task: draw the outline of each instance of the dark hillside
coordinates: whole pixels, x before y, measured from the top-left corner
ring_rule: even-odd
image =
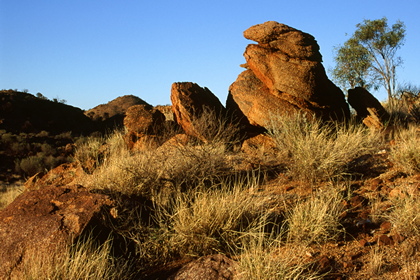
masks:
[[[70,131],[74,134],[86,134],[94,131],[94,123],[85,115],[81,109],[61,103],[42,98],[38,98],[31,94],[12,90],[2,90],[0,93],[0,128],[9,132],[16,133],[38,133],[42,131],[47,131],[53,134],[59,134],[65,132]]]

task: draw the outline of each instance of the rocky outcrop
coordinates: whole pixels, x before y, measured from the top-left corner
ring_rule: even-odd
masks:
[[[267,127],[271,114],[279,115],[301,112],[316,116],[326,120],[342,120],[349,117],[349,109],[341,90],[330,81],[326,75],[318,45],[313,36],[283,24],[271,21],[253,26],[244,32],[244,36],[248,39],[255,41],[259,44],[248,45],[244,54],[247,62],[244,66],[247,70],[240,74],[238,79],[230,86],[227,106],[227,110],[235,109],[234,102],[248,119],[251,124],[256,124],[263,127]]]
[[[165,117],[162,112],[158,110],[145,105],[136,105],[131,107],[127,110],[126,115],[124,119],[124,125],[127,129],[128,133],[132,133],[138,137],[149,134],[157,134],[162,127],[165,121]]]
[[[348,101],[351,106],[355,109],[357,113],[357,117],[360,118],[365,125],[371,128],[380,129],[384,127],[385,122],[390,121],[390,116],[384,108],[377,99],[364,88],[356,87],[356,88],[348,90]]]
[[[16,279],[20,269],[35,253],[47,258],[53,258],[56,252],[63,252],[82,232],[88,226],[101,227],[101,215],[113,204],[108,196],[89,192],[86,188],[76,185],[62,187],[48,186],[38,190],[28,191],[21,195],[13,202],[0,212],[0,279],[7,279],[12,276]]]
[[[229,280],[233,279],[237,273],[237,263],[225,256],[220,254],[215,255],[205,256],[191,262],[183,267],[176,273],[167,279],[174,280],[193,280],[197,279],[216,280]]]
[[[130,95],[124,95],[126,96],[121,96],[105,104],[99,105],[85,112],[85,115],[97,123],[102,125],[103,129],[111,129],[115,127],[122,127],[124,118],[127,110],[132,106],[137,105],[143,105],[151,109],[152,106],[140,98],[136,96]]]
[[[158,147],[171,136],[165,129],[170,125],[174,125],[172,120],[165,122],[165,116],[159,109],[143,105],[136,105],[129,108],[126,113],[126,117],[124,119],[124,125],[127,131],[125,136],[126,142],[130,149],[139,150],[143,150],[153,148],[153,149]]]
[[[84,170],[79,162],[74,162],[70,163],[65,163],[58,166],[52,169],[46,173],[38,173],[31,177],[26,181],[24,185],[26,190],[34,190],[39,189],[43,187],[52,185],[57,186],[65,186],[71,184],[75,179],[79,178],[85,174]]]
[[[181,82],[172,84],[171,94],[172,108],[176,121],[188,135],[193,136],[203,141],[207,141],[206,136],[202,132],[205,130],[204,123],[196,122],[206,113],[216,114],[212,118],[217,119],[226,118],[226,110],[217,97],[207,88],[203,88],[194,83],[188,82]]]

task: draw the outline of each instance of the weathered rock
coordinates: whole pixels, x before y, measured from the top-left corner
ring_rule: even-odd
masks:
[[[274,155],[278,153],[278,150],[276,145],[274,141],[270,136],[264,134],[260,134],[258,135],[253,137],[245,140],[242,144],[241,151],[251,156],[253,156],[257,153],[268,153]]]
[[[319,47],[312,35],[305,33],[286,25],[273,21],[269,21],[263,24],[259,24],[251,27],[244,32],[244,38],[255,41],[260,45],[270,49],[275,49],[280,51],[291,58],[298,58],[306,60],[311,60],[321,62],[323,58],[319,52]]]
[[[265,119],[269,118],[269,114],[288,114],[303,111],[327,120],[343,120],[349,117],[349,109],[341,90],[330,81],[326,75],[318,45],[314,38],[308,34],[283,24],[271,21],[250,28],[243,33],[246,38],[258,41],[258,45],[252,44],[247,47],[244,55],[247,61],[245,73],[240,74],[237,80],[231,86],[228,99],[233,100],[247,117],[251,124],[257,124],[264,127],[267,122],[262,120],[261,116],[266,115]],[[227,103],[227,110],[235,107]],[[268,112],[263,109],[270,108]]]
[[[348,90],[348,101],[351,106],[355,109],[357,113],[357,117],[361,119],[366,126],[373,128],[380,129],[384,127],[384,123],[390,119],[390,117],[388,113],[376,98],[365,89],[360,87],[356,87],[356,88]]]
[[[42,188],[42,187],[51,185],[58,186],[63,186],[71,184],[74,180],[80,177],[84,174],[83,168],[81,166],[79,162],[73,162],[71,163],[66,163],[62,164],[55,168],[50,170],[49,172],[45,174],[39,173],[31,177],[26,181],[24,186],[26,190],[33,190]]]
[[[228,99],[226,104],[228,109],[231,110],[237,114],[243,114],[247,119],[251,125],[267,128],[271,127],[273,125],[272,121],[273,116],[284,115],[289,115],[297,111],[310,114],[314,112],[316,108],[313,107],[311,103],[301,99],[293,98],[293,96],[289,96],[291,102],[273,95],[268,87],[265,86],[255,75],[251,70],[246,70],[240,74],[235,82],[230,86]],[[236,110],[234,108],[240,108],[240,113]]]
[[[165,121],[165,117],[163,113],[156,109],[146,105],[134,105],[127,109],[125,118],[124,119],[124,126],[127,128],[128,132],[140,137],[144,135],[154,135],[158,133],[161,129]]]
[[[204,128],[202,123],[197,123],[196,120],[203,116],[203,114],[207,112],[214,113],[216,119],[226,118],[226,110],[217,97],[207,88],[203,88],[194,83],[188,82],[182,82],[180,83],[174,83],[172,86],[171,93],[172,109],[175,115],[175,118],[178,124],[182,127],[186,134],[196,137],[201,140],[206,141],[206,137],[202,132]]]
[[[233,279],[237,272],[236,271],[237,263],[225,256],[220,254],[215,255],[205,256],[191,262],[183,267],[176,273],[167,279],[174,280],[194,280],[198,279],[207,280],[226,280]]]
[[[160,105],[153,107],[158,110],[163,114],[165,115],[165,120],[168,121],[174,121],[174,114],[171,105]]]
[[[155,149],[167,139],[161,139],[166,136],[164,131],[165,119],[165,115],[158,109],[145,105],[134,105],[127,110],[124,120],[124,126],[126,127],[127,131],[125,138],[127,144],[130,149],[141,151],[142,150]]]
[[[0,212],[0,279],[5,279],[20,272],[19,270],[30,258],[35,251],[47,258],[52,258],[57,251],[64,251],[82,232],[86,227],[95,224],[98,228],[100,224],[100,215],[108,207],[112,205],[112,201],[105,195],[92,193],[77,185],[63,187],[51,186],[45,187],[39,190],[27,191],[18,197],[13,202]]]

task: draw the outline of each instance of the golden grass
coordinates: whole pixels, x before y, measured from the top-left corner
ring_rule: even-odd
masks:
[[[374,153],[380,149],[381,141],[380,134],[367,130],[364,126],[351,124],[347,125],[343,124],[326,124],[319,120],[309,120],[303,115],[295,115],[288,117],[272,117],[272,127],[269,133],[273,138],[278,146],[280,159],[285,161],[288,169],[293,178],[313,182],[324,180],[328,180],[348,173],[348,164],[353,160],[362,155]]]
[[[393,163],[401,170],[409,174],[414,174],[420,172],[420,128],[415,126],[411,126],[407,129],[401,129],[397,135],[395,141],[395,145],[391,149],[390,154],[390,158]]]
[[[0,210],[4,208],[12,202],[13,202],[15,198],[21,194],[24,190],[24,188],[22,185],[18,186],[12,185],[14,186],[7,186],[3,188],[4,189],[0,191]]]
[[[340,227],[340,216],[344,210],[342,202],[344,198],[337,188],[333,186],[330,186],[322,191],[322,189],[315,192],[307,198],[300,201],[294,206],[289,209],[286,216],[286,220],[288,227],[288,233],[287,237],[289,241],[305,244],[317,243],[336,240],[336,238],[344,231]]]
[[[117,280],[122,279],[130,279],[131,275],[128,271],[128,267],[127,263],[121,262],[111,256],[111,238],[101,245],[95,244],[94,236],[90,236],[84,240],[80,240],[64,252],[52,252],[46,256],[44,252],[39,252],[35,251],[22,263],[20,271],[11,277],[11,280],[32,280],[39,279],[62,280],[94,280],[113,279]]]
[[[257,228],[255,233],[249,232],[243,240],[242,249],[237,256],[239,265],[239,272],[237,279],[245,280],[252,279],[266,280],[289,279],[324,279],[325,274],[319,273],[313,263],[309,261],[304,261],[304,256],[307,251],[307,247],[302,245],[292,246],[283,244],[281,240],[282,234],[276,235],[267,234]]]

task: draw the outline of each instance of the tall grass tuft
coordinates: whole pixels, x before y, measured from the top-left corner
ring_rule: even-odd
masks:
[[[399,168],[404,172],[410,174],[414,174],[420,172],[420,128],[411,125],[408,129],[402,129],[397,135],[395,141],[395,145],[391,147],[390,156],[391,161]]]
[[[287,117],[272,117],[272,126],[269,133],[275,141],[280,151],[279,155],[282,160],[286,161],[287,167],[290,173],[294,178],[311,182],[315,182],[329,179],[346,174],[348,171],[348,164],[353,160],[360,156],[373,153],[380,149],[381,142],[381,138],[379,134],[370,131],[360,125],[351,124],[347,125],[343,124],[325,123],[318,119],[309,120],[305,115],[298,114]]]
[[[40,279],[63,280],[79,280],[130,279],[131,275],[128,271],[128,263],[116,259],[112,256],[111,249],[111,238],[101,245],[95,244],[94,236],[90,236],[84,240],[80,240],[72,246],[69,247],[67,251],[61,252],[52,252],[46,256],[44,252],[38,252],[34,250],[28,260],[22,264],[23,268],[15,275],[10,280],[29,280]]]
[[[245,280],[250,279],[270,280],[285,279],[324,279],[325,275],[318,272],[313,263],[301,257],[307,252],[307,247],[300,245],[292,247],[282,243],[281,238],[282,234],[276,235],[268,234],[256,228],[256,233],[249,232],[243,240],[242,249],[237,255],[239,266],[239,273],[237,279]]]
[[[332,240],[336,240],[343,231],[341,228],[340,217],[344,210],[342,202],[343,200],[343,196],[337,188],[331,186],[324,190],[318,190],[307,198],[299,202],[288,210],[287,216],[288,234],[287,236],[289,241],[295,241],[304,244],[318,243]]]

